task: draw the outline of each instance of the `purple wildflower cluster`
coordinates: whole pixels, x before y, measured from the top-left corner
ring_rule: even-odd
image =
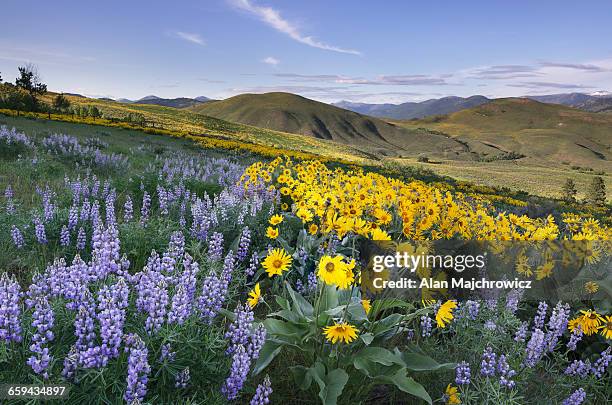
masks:
[[[54,340],[54,335],[52,330],[55,320],[54,313],[48,301],[47,297],[43,295],[37,298],[34,311],[32,317],[32,325],[36,330],[32,338],[32,343],[29,350],[34,354],[28,359],[27,364],[31,366],[34,372],[40,375],[45,379],[49,379],[48,368],[53,359],[46,344]]]
[[[0,341],[8,342],[21,342],[22,338],[22,330],[20,322],[21,309],[19,303],[21,295],[20,287],[14,275],[10,277],[5,272],[0,278]]]
[[[471,373],[470,364],[464,361],[458,364],[455,369],[456,373],[455,383],[458,385],[469,385],[471,381]]]
[[[257,386],[255,394],[250,402],[250,405],[266,405],[270,403],[270,396],[273,392],[270,379],[267,374],[263,382]]]
[[[135,336],[130,343],[128,360],[127,383],[127,388],[124,394],[124,398],[126,402],[131,403],[136,400],[140,402],[143,401],[147,391],[148,375],[152,372],[147,359],[148,351],[144,343],[140,337]]]
[[[586,393],[583,388],[580,388],[574,392],[566,399],[562,402],[562,405],[579,405],[583,403],[585,401],[586,397]]]

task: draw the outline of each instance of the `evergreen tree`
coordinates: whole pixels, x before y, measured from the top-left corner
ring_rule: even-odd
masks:
[[[599,176],[593,178],[590,189],[589,194],[589,201],[593,204],[597,206],[604,206],[606,201],[606,196],[605,183],[603,178]]]
[[[563,198],[565,201],[572,202],[576,202],[576,197],[577,191],[575,183],[572,178],[567,178],[567,179],[563,187]]]

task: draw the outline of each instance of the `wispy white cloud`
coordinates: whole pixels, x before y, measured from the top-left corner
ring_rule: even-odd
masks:
[[[206,45],[206,42],[202,39],[200,35],[196,33],[191,33],[180,31],[175,31],[174,34],[177,37],[183,40],[202,46]]]
[[[295,24],[283,18],[278,10],[271,7],[255,5],[251,0],[227,0],[236,8],[247,12],[255,16],[268,25],[278,31],[287,35],[294,40],[306,45],[316,48],[342,53],[357,55],[361,55],[361,52],[351,49],[347,49],[328,44],[320,41],[311,36],[303,35]]]
[[[262,60],[263,63],[268,64],[273,66],[277,66],[280,62],[281,61],[276,58],[269,56]]]
[[[287,79],[292,81],[305,82],[331,82],[339,84],[356,85],[385,85],[408,86],[420,86],[427,85],[434,86],[447,85],[451,84],[444,79],[453,75],[437,75],[439,76],[418,74],[412,75],[382,75],[374,78],[352,77],[347,76],[326,74],[316,75],[311,75],[291,73],[278,73],[275,76]]]

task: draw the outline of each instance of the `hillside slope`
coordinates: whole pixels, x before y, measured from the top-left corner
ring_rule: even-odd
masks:
[[[387,122],[289,93],[268,93],[264,94],[244,94],[220,101],[212,102],[190,108],[190,110],[209,116],[229,121],[317,138],[365,148],[380,155],[415,156],[421,153],[427,153],[435,156],[442,155],[461,156],[464,151],[464,146],[448,137],[423,131],[410,131]]]
[[[467,143],[472,151],[483,156],[493,156],[502,153],[512,152],[532,158],[557,164],[563,162],[612,172],[612,115],[591,113],[559,105],[547,104],[523,98],[496,99],[489,103],[441,117],[434,117],[417,121],[403,121],[396,124],[411,128],[425,128],[442,132]]]
[[[465,98],[454,96],[428,100],[421,102],[408,102],[400,104],[377,104],[355,103],[344,101],[332,104],[355,112],[378,117],[396,119],[406,119],[421,118],[433,115],[447,114],[474,107],[487,103],[491,100],[481,95],[477,95]]]

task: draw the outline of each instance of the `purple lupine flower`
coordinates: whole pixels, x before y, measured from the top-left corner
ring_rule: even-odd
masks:
[[[406,332],[406,338],[408,341],[412,341],[414,339],[415,335],[415,330],[413,329],[407,329]]]
[[[102,221],[100,213],[100,205],[98,200],[94,200],[91,207],[90,216],[90,220],[93,230],[102,226]]]
[[[539,303],[536,315],[534,318],[534,329],[538,329],[542,330],[544,328],[545,318],[546,320],[548,306],[546,302],[544,301],[539,302]]]
[[[246,258],[250,247],[251,239],[251,232],[248,226],[243,228],[239,241],[238,248],[237,247],[236,257],[239,262],[243,262]]]
[[[580,325],[577,325],[576,327],[571,334],[570,339],[567,345],[568,350],[572,351],[576,351],[577,345],[581,340],[584,334]]]
[[[237,346],[241,345],[246,348],[251,336],[251,330],[254,317],[252,309],[249,305],[238,304],[234,312],[235,319],[229,326],[228,330],[225,335],[225,338],[229,340],[230,344],[226,352],[228,354],[232,354]]]
[[[145,327],[148,333],[152,334],[158,331],[164,323],[164,319],[166,315],[168,302],[169,301],[166,281],[162,279],[158,283],[154,284],[146,307],[148,314],[148,316],[145,322]]]
[[[545,336],[543,332],[539,329],[535,329],[532,334],[526,348],[526,355],[524,361],[525,366],[532,368],[537,364],[543,355],[545,350],[547,346],[545,340]]]
[[[175,380],[175,387],[178,388],[186,388],[188,385],[190,380],[190,376],[189,367],[187,367],[181,371],[176,375]]]
[[[523,293],[523,290],[517,289],[513,289],[507,294],[506,301],[506,309],[513,314],[518,310],[518,307],[520,299]]]
[[[246,352],[244,346],[239,345],[234,349],[232,364],[230,374],[222,386],[221,391],[229,401],[236,399],[247,378],[251,362],[251,358]]]
[[[64,360],[64,367],[61,373],[63,377],[71,381],[75,376],[78,365],[78,361],[79,357],[78,352],[75,346],[72,346],[69,352]]]
[[[21,308],[19,304],[21,293],[20,287],[14,275],[9,278],[8,273],[3,273],[0,279],[0,340],[7,343],[14,342],[21,342],[22,338],[21,317]]]
[[[198,310],[202,319],[208,323],[211,324],[217,314],[221,308],[225,300],[228,288],[226,283],[222,282],[214,272],[210,272],[212,273],[206,276],[203,282],[201,295],[198,298]]]
[[[157,185],[157,192],[159,201],[160,213],[162,215],[168,215],[169,211],[168,210],[168,194],[166,190],[161,185]]]
[[[497,329],[497,325],[495,321],[491,319],[489,319],[483,325],[485,329],[489,330],[493,330]]]
[[[132,200],[130,196],[127,196],[124,205],[124,222],[130,222],[133,218],[133,204]]]
[[[140,223],[143,227],[144,226],[148,220],[150,212],[151,202],[151,198],[147,191],[144,191],[143,196],[142,202],[141,213]]]
[[[253,360],[257,360],[261,349],[265,343],[267,334],[267,330],[263,324],[259,324],[251,334],[250,338],[250,342],[246,345],[246,350],[249,355]]]
[[[564,374],[566,375],[575,376],[579,376],[582,378],[586,377],[591,371],[591,364],[589,360],[584,361],[580,360],[575,360],[565,369]]]
[[[455,383],[458,385],[469,385],[471,381],[471,373],[470,364],[464,361],[457,364],[455,369],[456,373]]]
[[[177,353],[171,350],[171,345],[169,343],[161,345],[161,349],[160,358],[159,361],[162,362],[162,363],[166,361],[170,363],[174,362]]]
[[[491,347],[487,347],[482,356],[481,367],[480,374],[484,376],[493,376],[495,373],[497,356]]]
[[[54,324],[54,314],[49,304],[47,297],[43,295],[37,298],[34,311],[32,317],[32,325],[36,330],[32,338],[32,343],[29,350],[35,354],[27,360],[27,364],[30,365],[34,372],[40,375],[45,379],[49,379],[48,368],[53,359],[49,353],[49,348],[44,345],[54,340],[54,335],[52,331]]]
[[[257,386],[255,395],[253,397],[250,402],[250,405],[266,405],[270,403],[270,398],[269,398],[273,391],[271,386],[271,382],[269,377],[267,374],[263,382]]]
[[[457,319],[466,318],[470,320],[474,320],[477,318],[480,308],[480,304],[478,301],[468,300],[461,304],[457,312]]]
[[[223,234],[218,232],[214,232],[211,237],[209,243],[208,251],[208,255],[209,259],[215,261],[221,259],[223,252],[223,247],[224,239]]]
[[[167,253],[176,260],[177,260],[184,255],[185,249],[185,238],[184,234],[180,231],[176,231],[171,234],[168,248]]]
[[[555,349],[558,340],[566,330],[570,314],[570,309],[569,305],[558,302],[552,312],[548,325],[546,337],[548,351],[551,352]]]
[[[35,226],[35,233],[37,240],[40,244],[47,244],[47,240],[44,223],[42,221],[39,217],[34,217],[33,222]]]
[[[105,204],[106,226],[116,226],[115,202],[116,198],[116,193],[114,189],[106,194]]]
[[[23,236],[19,228],[14,225],[12,225],[11,231],[11,235],[14,244],[17,249],[21,249],[25,244],[25,241]]]
[[[251,256],[249,263],[249,266],[245,269],[245,273],[248,277],[252,277],[255,273],[257,269],[259,266],[259,260],[257,252],[254,252]]]
[[[562,402],[562,405],[581,405],[584,401],[586,398],[586,393],[583,388],[579,388],[579,389],[575,391],[567,398]]]
[[[82,205],[81,204],[80,219],[83,223],[84,222],[88,221],[90,216],[91,207],[90,203],[88,199],[84,199]]]
[[[606,372],[607,368],[609,364],[612,359],[612,346],[609,346],[606,350],[601,353],[601,357],[594,363],[592,370],[593,375],[598,378],[602,378]]]
[[[75,347],[78,351],[84,351],[93,346],[93,341],[96,335],[95,332],[96,306],[90,292],[87,289],[79,301],[76,317],[74,323],[76,340]]]
[[[74,204],[70,207],[69,211],[68,222],[68,229],[71,230],[75,228],[77,226],[78,222],[78,206]]]
[[[421,333],[422,337],[430,337],[432,332],[432,319],[428,315],[425,315],[421,316]]]
[[[61,229],[60,236],[60,242],[61,246],[66,247],[70,245],[70,233],[68,227],[64,225]]]
[[[13,191],[10,184],[6,187],[4,195],[5,199],[5,206],[7,214],[12,215],[15,211],[15,207],[13,198],[14,196]]]
[[[148,351],[144,343],[140,337],[136,336],[133,343],[129,349],[128,368],[126,382],[127,380],[127,387],[124,396],[126,402],[131,403],[134,401],[143,401],[147,391],[148,376],[151,371],[147,358],[148,354]]]
[[[231,282],[234,269],[235,265],[235,257],[232,250],[229,250],[224,260],[223,266],[221,274],[221,279],[228,287]]]
[[[512,380],[512,377],[517,374],[515,370],[511,369],[506,359],[506,356],[502,354],[499,357],[498,361],[497,370],[500,375],[500,385],[512,389],[516,384],[516,382]]]
[[[81,251],[85,249],[87,241],[87,238],[85,230],[83,227],[80,227],[77,236],[77,242],[76,246],[78,251]]]
[[[517,342],[525,342],[529,325],[527,321],[524,321],[519,328],[516,333],[514,339]]]
[[[307,277],[308,289],[310,292],[313,292],[317,290],[318,281],[315,273],[314,272],[310,272]]]
[[[104,358],[114,358],[118,357],[123,334],[123,328],[126,318],[126,310],[128,303],[129,288],[124,278],[120,277],[117,283],[107,286],[102,287],[98,293],[98,318],[100,326],[100,332],[102,344],[101,351]]]
[[[186,289],[184,285],[179,284],[176,289],[174,295],[172,299],[171,308],[168,314],[168,323],[182,325],[191,314],[191,300],[190,300]]]

